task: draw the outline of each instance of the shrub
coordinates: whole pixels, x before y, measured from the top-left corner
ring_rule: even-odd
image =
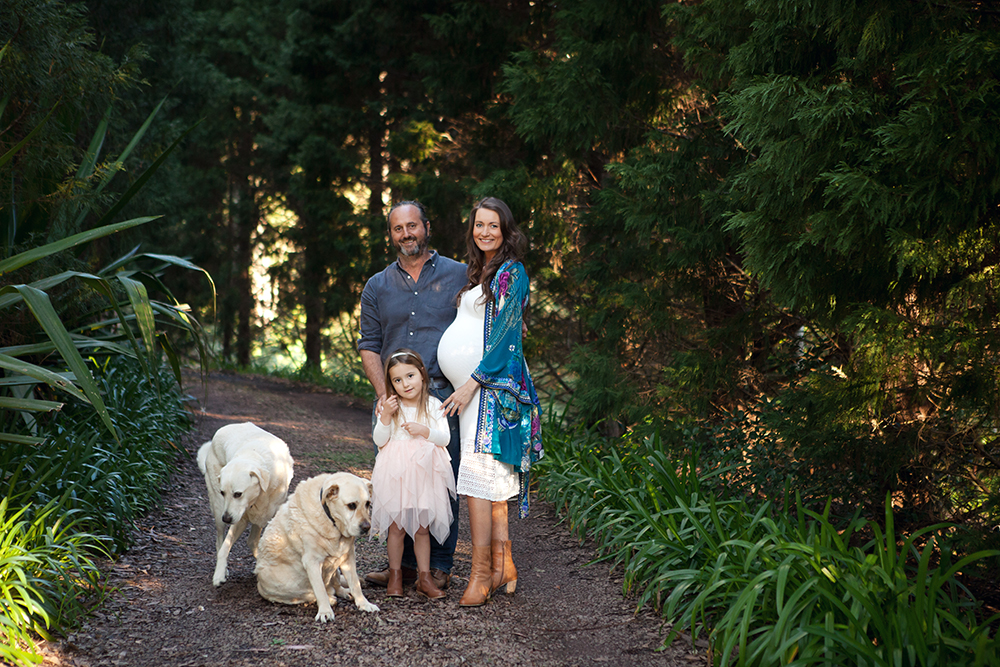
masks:
[[[37,505],[61,499],[64,506],[82,512],[77,521],[80,529],[108,538],[113,551],[122,551],[131,543],[132,521],[154,507],[178,455],[184,450],[175,444],[179,435],[189,427],[190,419],[184,407],[184,397],[168,371],[160,367],[152,378],[148,378],[136,362],[119,358],[109,360],[97,370],[95,380],[103,396],[115,427],[121,434],[119,441],[112,439],[89,405],[82,402],[71,403],[47,421],[40,423],[40,433],[46,436],[44,446],[12,443],[0,453],[0,470],[15,471],[8,484],[11,493]]]
[[[120,440],[113,439],[96,413],[84,401],[72,402],[52,416],[40,416],[33,425],[34,437],[41,437],[43,444],[13,442],[0,450],[0,476],[4,497],[0,506],[0,651],[0,657],[16,663],[38,662],[41,658],[29,649],[32,631],[46,637],[48,632],[73,626],[102,595],[94,557],[108,557],[130,546],[133,521],[155,505],[181,449],[175,444],[179,435],[191,425],[181,392],[169,370],[159,366],[151,378],[136,361],[121,357],[110,359],[96,370],[95,379]]]
[[[47,631],[71,623],[87,609],[89,603],[99,601],[103,592],[99,587],[99,572],[92,559],[94,555],[104,553],[104,542],[100,537],[78,531],[79,510],[66,509],[65,499],[53,500],[41,507],[28,503],[23,496],[12,495],[8,492],[0,501],[0,660],[22,664],[41,661],[41,657],[31,650],[31,632],[48,637]]]
[[[856,517],[845,526],[833,523],[827,507],[821,514],[798,506],[785,513],[766,501],[755,502],[725,494],[723,481],[731,469],[700,470],[696,453],[675,461],[666,454],[659,432],[608,443],[589,432],[557,433],[549,432],[545,458],[539,466],[542,493],[564,510],[575,530],[594,536],[600,546],[599,560],[623,569],[625,593],[635,593],[639,606],[652,605],[674,624],[668,643],[682,630],[707,634],[720,665],[825,664],[880,665],[997,665],[1000,642],[990,628],[996,618],[980,620],[978,603],[956,576],[976,560],[996,557],[1000,552],[983,551],[955,558],[940,538],[947,526],[941,523],[914,533],[897,544],[890,499],[886,498],[885,527]]]

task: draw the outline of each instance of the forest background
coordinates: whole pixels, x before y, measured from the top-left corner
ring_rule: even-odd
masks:
[[[384,220],[390,202],[418,198],[430,212],[433,248],[462,259],[465,217],[474,199],[491,194],[508,202],[532,242],[527,264],[533,287],[526,352],[550,413],[613,438],[656,430],[664,452],[697,455],[703,470],[723,471],[730,492],[792,509],[796,494],[808,508],[830,504],[833,516],[880,518],[887,496],[898,521],[913,529],[947,520],[958,552],[1000,545],[997,332],[1000,194],[1000,11],[975,0],[742,0],[666,1],[195,0],[3,0],[0,15],[0,156],[20,145],[25,150],[0,165],[0,220],[4,257],[117,220],[163,216],[123,234],[101,238],[73,257],[84,266],[106,265],[134,246],[203,268],[214,278],[218,298],[198,272],[170,273],[171,294],[203,325],[215,361],[234,368],[291,369],[303,377],[334,379],[344,391],[365,391],[355,348],[358,301],[366,278],[392,261]],[[102,136],[101,152],[128,158],[94,160],[89,171],[66,169],[96,155],[94,136]],[[0,345],[18,339],[10,319]],[[50,214],[70,200],[77,215]]]

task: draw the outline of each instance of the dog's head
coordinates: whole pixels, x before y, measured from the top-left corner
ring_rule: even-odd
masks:
[[[250,464],[246,461],[241,459],[235,459],[221,469],[219,480],[219,488],[224,504],[223,522],[230,524],[239,520],[267,487],[269,483],[268,474],[264,469]]]
[[[370,482],[349,473],[337,473],[330,476],[322,490],[320,498],[325,514],[334,524],[342,536],[356,538],[368,534],[370,526],[372,486]]]

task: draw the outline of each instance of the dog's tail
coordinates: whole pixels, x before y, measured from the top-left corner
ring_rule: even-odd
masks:
[[[197,455],[197,463],[199,468],[203,474],[207,472],[207,458],[211,447],[212,441],[207,441],[200,448]]]

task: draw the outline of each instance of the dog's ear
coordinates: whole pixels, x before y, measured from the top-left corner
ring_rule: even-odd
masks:
[[[255,469],[250,472],[250,475],[257,478],[262,491],[263,491],[269,488],[270,479],[270,475],[268,471],[264,469]]]
[[[326,491],[324,495],[324,502],[329,501],[334,499],[339,496],[339,485],[335,484],[328,489]]]

